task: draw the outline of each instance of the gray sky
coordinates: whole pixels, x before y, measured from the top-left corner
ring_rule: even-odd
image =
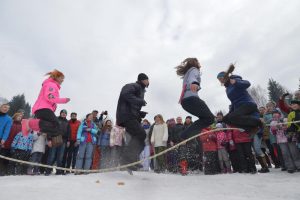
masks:
[[[15,95],[24,93],[31,106],[37,97],[45,74],[55,68],[64,72],[66,77],[61,90],[61,97],[68,97],[72,100],[66,105],[59,105],[57,112],[64,108],[77,112],[81,118],[94,109],[107,110],[114,119],[119,92],[124,84],[136,81],[138,73],[143,72],[150,77],[150,85],[145,96],[148,105],[142,109],[149,112],[148,118],[152,121],[154,115],[160,113],[166,118],[188,115],[177,102],[181,91],[181,79],[176,76],[174,67],[187,57],[197,57],[202,65],[202,79],[200,97],[207,102],[212,111],[227,110],[229,104],[223,87],[221,87],[216,78],[217,73],[226,69],[231,62],[237,62],[235,73],[250,81],[254,85],[260,85],[265,89],[269,78],[273,78],[288,89],[294,91],[298,88],[300,71],[299,61],[300,43],[300,1],[294,0],[285,1],[279,0],[233,0],[229,1],[215,0],[206,1],[194,0],[113,0],[109,1],[93,0],[25,0],[0,0],[0,96],[10,99]]]

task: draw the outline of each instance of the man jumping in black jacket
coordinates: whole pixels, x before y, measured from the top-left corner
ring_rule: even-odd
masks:
[[[138,74],[138,79],[136,83],[126,84],[121,90],[118,102],[117,109],[116,117],[117,121],[117,125],[121,126],[126,128],[126,132],[131,136],[130,140],[123,150],[121,158],[121,164],[123,165],[131,163],[136,162],[145,145],[144,142],[146,135],[145,131],[141,124],[141,119],[145,117],[147,113],[142,111],[141,110],[142,106],[146,106],[147,103],[144,99],[145,88],[149,86],[148,76],[143,73]],[[127,169],[131,171],[138,168],[134,166]]]

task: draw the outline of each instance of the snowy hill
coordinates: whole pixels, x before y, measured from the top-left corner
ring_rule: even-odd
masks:
[[[20,176],[0,177],[0,186],[1,190],[0,199],[13,200],[19,199],[26,200],[86,200],[90,199],[113,200],[180,200],[184,199],[189,200],[243,200],[254,199],[265,200],[270,199],[275,200],[279,199],[290,200],[300,200],[300,192],[299,188],[300,182],[300,173],[290,174],[282,172],[278,169],[272,169],[270,174],[231,174],[207,176],[202,174],[197,174],[184,176],[169,174],[155,174],[151,172],[135,172],[134,176],[130,176],[127,172],[114,172],[98,174],[57,176],[53,175],[48,177],[44,176]]]

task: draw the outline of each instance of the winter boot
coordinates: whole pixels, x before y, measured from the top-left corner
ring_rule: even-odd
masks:
[[[180,171],[181,175],[187,175],[187,172],[188,164],[187,160],[182,160],[182,162],[181,160],[179,164],[180,166]]]
[[[259,170],[257,171],[260,173],[266,173],[270,172],[264,155],[263,157],[259,156],[258,156],[257,159],[259,162],[262,168]]]

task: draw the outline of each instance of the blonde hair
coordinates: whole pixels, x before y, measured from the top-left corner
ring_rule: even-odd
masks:
[[[157,114],[159,115],[154,116],[160,118],[160,119],[164,124],[165,122],[161,114]]]
[[[49,72],[44,75],[49,75],[50,78],[57,79],[61,77],[65,77],[63,73],[55,69],[51,72]]]
[[[13,121],[14,120],[19,116],[22,116],[22,113],[18,112],[16,113],[12,116]]]

